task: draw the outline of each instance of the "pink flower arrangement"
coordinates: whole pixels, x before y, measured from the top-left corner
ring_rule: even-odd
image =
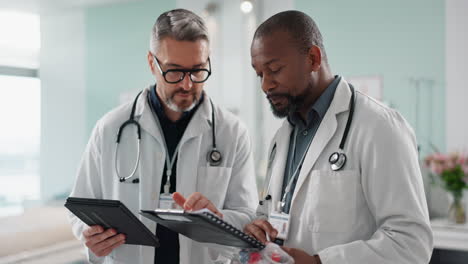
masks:
[[[461,198],[463,189],[468,187],[468,156],[463,153],[454,152],[454,153],[447,154],[435,153],[425,158],[425,164],[430,170],[435,175],[439,176],[443,183],[443,187],[449,191],[453,193],[455,198]]]

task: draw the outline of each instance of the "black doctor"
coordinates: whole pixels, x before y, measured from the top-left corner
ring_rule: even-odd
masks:
[[[271,150],[274,155],[269,166],[261,204],[258,209],[259,217],[244,228],[245,232],[264,242],[269,238],[278,243],[292,256],[297,264],[336,263],[360,264],[365,263],[428,263],[432,249],[432,235],[419,165],[415,138],[412,129],[398,112],[357,91],[342,76],[333,75],[327,59],[321,33],[312,18],[300,11],[285,11],[270,17],[257,28],[251,47],[251,63],[261,82],[261,87],[267,98],[274,115],[280,118],[287,118],[273,138]],[[347,46],[352,45],[352,40],[342,40]]]

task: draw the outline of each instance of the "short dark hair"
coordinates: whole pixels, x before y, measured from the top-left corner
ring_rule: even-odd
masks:
[[[271,35],[273,33],[280,31],[284,31],[290,34],[301,52],[307,53],[312,46],[315,45],[321,49],[323,58],[326,62],[327,59],[320,30],[312,18],[303,12],[293,10],[278,13],[269,18],[258,27],[254,35],[254,40],[263,37]]]
[[[195,41],[202,39],[209,41],[208,32],[207,28],[203,19],[191,11],[184,9],[174,9],[161,14],[157,19],[152,29],[150,40],[150,50],[155,53],[160,40],[166,37],[171,37],[179,41]]]

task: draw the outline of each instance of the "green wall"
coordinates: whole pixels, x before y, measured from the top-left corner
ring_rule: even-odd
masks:
[[[321,30],[330,64],[334,73],[346,76],[358,76],[379,75],[383,77],[383,99],[405,116],[416,131],[423,155],[430,151],[429,142],[441,149],[445,149],[445,8],[444,0],[395,0],[391,1],[371,0],[355,0],[351,1],[339,0],[296,0],[295,5],[297,9],[310,15],[316,22]],[[428,82],[421,82],[421,91],[418,96],[414,84],[410,83],[410,78],[434,80],[431,94]],[[419,109],[418,119],[415,109]]]
[[[416,131],[423,155],[429,151],[429,141],[440,149],[445,150],[445,6],[443,0],[414,0],[408,1],[356,0],[352,1],[338,0],[295,0],[296,9],[306,12],[314,18],[322,31],[329,60],[334,73],[346,76],[361,76],[378,75],[383,77],[383,99],[403,114]],[[120,93],[132,90],[136,91],[153,82],[146,60],[150,30],[158,15],[165,11],[176,7],[176,1],[147,1],[142,1],[90,8],[86,10],[86,54],[87,128],[89,132],[99,118],[119,103]],[[418,95],[410,79],[427,79],[435,81],[431,93],[426,82],[421,83],[421,91]]]
[[[147,0],[141,1],[88,8],[85,12],[86,34],[86,75],[87,129],[90,133],[97,120],[119,103],[119,97],[122,92],[133,90],[140,90],[153,81],[147,62],[146,56],[148,49],[151,29],[156,19],[163,12],[175,8],[175,1],[161,1]]]

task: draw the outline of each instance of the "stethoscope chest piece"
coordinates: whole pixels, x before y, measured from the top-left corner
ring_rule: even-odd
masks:
[[[348,134],[352,121],[354,112],[355,104],[355,94],[354,87],[350,84],[349,84],[352,95],[349,104],[349,109],[350,107],[347,123],[346,121],[346,125],[339,147],[339,151],[343,151]],[[333,171],[337,171],[342,169],[346,163],[347,159],[346,155],[342,152],[335,152],[330,155],[329,160],[330,166]]]
[[[131,183],[135,184],[139,183],[139,178],[136,178],[132,180]],[[126,182],[126,178],[122,177],[120,177],[119,180],[121,183]]]
[[[347,158],[345,154],[343,153],[333,152],[329,158],[329,162],[332,170],[335,171],[342,169],[346,162]]]
[[[222,160],[222,154],[216,149],[212,149],[212,150],[208,152],[207,156],[207,160],[208,160],[211,166],[217,166],[221,164]]]

